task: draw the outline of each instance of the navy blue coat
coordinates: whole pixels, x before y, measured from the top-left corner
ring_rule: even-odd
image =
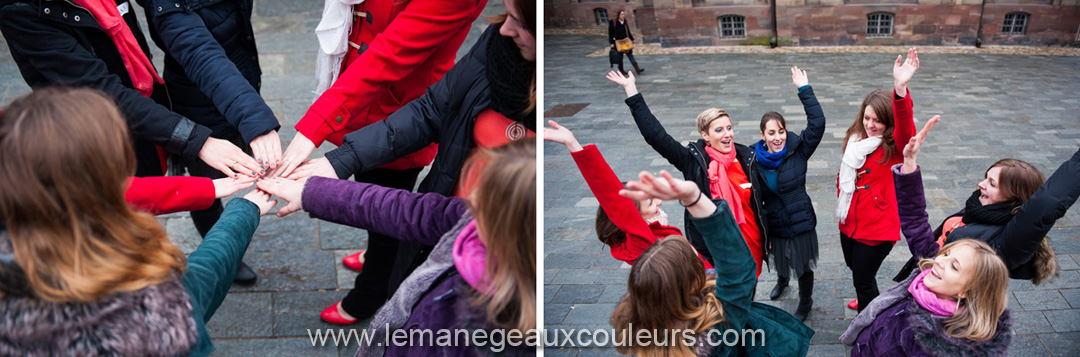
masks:
[[[771,238],[793,238],[800,234],[812,231],[816,228],[816,217],[814,208],[806,189],[807,162],[821,141],[825,131],[825,115],[811,87],[807,86],[798,93],[807,117],[807,127],[798,135],[788,130],[786,145],[787,153],[777,170],[777,193],[765,188],[761,189]],[[758,174],[763,169],[758,161]],[[765,182],[763,175],[758,181]]]
[[[252,9],[250,0],[231,1],[215,0],[139,0],[145,9],[153,41],[166,52],[163,77],[171,95],[174,110],[211,129],[214,137],[230,139],[240,136],[245,143],[280,127],[272,111],[259,94],[261,72],[250,19]]]
[[[98,89],[112,97],[125,118],[133,138],[138,163],[137,176],[163,175],[154,145],[194,161],[212,131],[168,110],[169,94],[164,86],[156,85],[151,98],[145,97],[135,90],[120,54],[111,38],[98,24],[90,12],[67,1],[9,1],[0,1],[0,30],[6,39],[11,53],[24,79],[31,88],[38,88],[53,85],[65,85]],[[150,52],[134,12],[128,10],[123,16],[143,51],[149,59]],[[118,6],[127,0],[116,0]]]

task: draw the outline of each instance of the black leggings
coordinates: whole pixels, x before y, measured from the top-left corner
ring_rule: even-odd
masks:
[[[349,315],[361,319],[365,319],[371,316],[384,304],[388,297],[388,290],[387,286],[398,251],[399,241],[393,237],[368,231],[368,240],[363,269],[355,279],[353,288],[342,301],[341,306]],[[354,175],[357,182],[365,182],[387,187],[397,188],[412,191],[419,174],[423,168],[417,168],[402,170],[381,169],[381,168]]]
[[[876,246],[869,246],[841,233],[840,241],[845,263],[852,271],[852,282],[855,289],[858,301],[858,311],[861,312],[874,299],[879,295],[879,291],[876,279],[877,272],[885,258],[890,254],[895,242],[883,242]]]

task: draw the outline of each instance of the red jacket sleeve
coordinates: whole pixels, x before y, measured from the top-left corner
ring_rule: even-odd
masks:
[[[488,1],[430,0],[412,0],[405,9],[394,18],[384,31],[380,33],[359,58],[344,69],[338,79],[315,102],[296,126],[298,131],[318,146],[332,133],[346,128],[351,121],[367,119],[363,117],[353,117],[353,113],[368,113],[363,109],[372,105],[377,93],[412,73],[416,66],[426,61],[433,51],[455,35],[464,26],[471,26]],[[342,122],[336,121],[340,115]]]
[[[163,176],[161,177],[131,177],[128,181],[129,185],[125,195],[126,201],[137,209],[146,210],[155,215],[186,211],[204,210],[210,207],[215,199],[215,189],[211,179],[202,177],[178,176]]]
[[[651,246],[656,241],[649,226],[641,216],[640,210],[636,206],[632,200],[621,196],[618,193],[623,187],[617,176],[608,165],[595,145],[587,145],[581,151],[573,152],[572,155],[588,185],[602,208],[614,224],[626,233],[626,239],[624,243],[610,247],[613,258],[632,264],[644,250]]]
[[[916,133],[913,116],[913,102],[911,98],[911,90],[908,88],[908,93],[904,98],[896,99],[896,94],[894,89],[894,102],[893,104],[895,125],[893,134],[895,146],[895,154],[902,158],[904,148],[910,140]]]

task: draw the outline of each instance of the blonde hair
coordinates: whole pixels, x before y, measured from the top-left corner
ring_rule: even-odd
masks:
[[[484,167],[473,195],[475,206],[472,210],[487,248],[485,275],[492,290],[490,294],[474,293],[473,306],[484,308],[489,323],[502,328],[518,329],[524,333],[536,327],[536,193],[536,151],[534,138],[528,137],[507,144],[492,150],[485,150],[473,156],[468,166],[473,166],[483,161]]]
[[[185,265],[185,257],[169,240],[157,219],[149,214],[135,211],[125,202],[126,179],[135,172],[135,160],[126,125],[119,111],[105,95],[95,90],[53,87],[37,90],[14,101],[0,118],[0,184],[0,209],[8,229],[16,261],[25,273],[30,293],[37,298],[56,303],[94,301],[106,294],[133,291],[161,283],[180,273]]]
[[[712,122],[722,117],[728,117],[730,121],[730,116],[725,110],[718,108],[713,107],[705,110],[698,115],[696,121],[699,132],[707,132]]]
[[[641,254],[631,269],[628,284],[628,294],[615,309],[610,320],[616,331],[616,336],[636,336],[637,331],[643,330],[650,331],[690,330],[699,334],[723,321],[723,307],[715,295],[716,281],[706,278],[703,264],[685,238],[676,236],[658,240]],[[655,345],[643,346],[621,343],[615,348],[619,353],[647,356],[694,356],[694,347],[668,338],[665,344],[660,346]]]
[[[1008,271],[1003,261],[987,243],[973,239],[960,239],[943,247],[937,255],[946,254],[958,246],[966,246],[974,249],[974,264],[968,271],[969,278],[964,289],[966,296],[957,302],[962,309],[944,321],[945,332],[949,337],[966,339],[978,342],[987,340],[994,336],[997,330],[999,317],[1004,313],[1007,306]],[[934,259],[924,258],[918,262],[921,270],[931,269],[934,264]]]

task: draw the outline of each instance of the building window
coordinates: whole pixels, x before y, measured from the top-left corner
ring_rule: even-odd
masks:
[[[1002,30],[1002,33],[1009,34],[1024,34],[1029,15],[1025,13],[1015,12],[1006,14]]]
[[[745,17],[737,15],[726,15],[720,17],[718,22],[719,24],[721,38],[745,38]]]
[[[893,14],[881,12],[877,13],[872,13],[867,16],[867,37],[892,37]]]
[[[607,10],[603,8],[597,8],[593,10],[595,20],[597,25],[605,25],[609,20]]]

